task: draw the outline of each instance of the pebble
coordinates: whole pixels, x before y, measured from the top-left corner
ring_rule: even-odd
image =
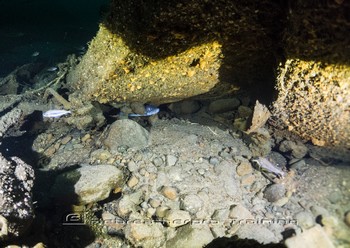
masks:
[[[190,222],[191,221],[191,217],[189,213],[189,212],[182,210],[170,210],[166,213],[165,218],[169,227],[177,227],[182,226]]]
[[[131,172],[135,172],[138,168],[138,165],[133,161],[129,161],[127,166],[129,171]]]
[[[303,160],[299,160],[293,163],[290,163],[290,167],[291,169],[300,170],[304,169],[306,167],[306,163],[305,160],[301,159]]]
[[[310,210],[314,216],[315,217],[320,216],[318,215],[324,216],[322,217],[328,216],[330,215],[328,211],[329,210],[327,210],[324,208],[320,206],[314,205],[310,207]]]
[[[252,174],[248,174],[250,175],[246,175],[241,178],[241,182],[242,186],[248,186],[252,184],[256,181],[256,177]]]
[[[236,171],[239,176],[243,176],[249,174],[253,172],[253,169],[251,165],[248,161],[243,161],[237,166]]]
[[[147,223],[138,223],[140,222],[135,223],[132,221],[128,223],[124,229],[125,237],[131,244],[131,247],[160,247],[160,244],[164,243],[165,239],[163,231],[164,227],[159,223],[154,223],[151,225]],[[142,220],[142,216],[139,214],[132,214],[130,218],[132,220]],[[111,245],[110,247],[125,247],[125,245],[117,246]]]
[[[164,165],[164,162],[162,158],[161,157],[157,157],[153,159],[153,164],[156,166],[160,167]]]
[[[200,226],[192,225],[186,225],[182,227],[181,227],[177,230],[176,235],[171,239],[166,242],[166,247],[177,248],[185,248],[189,247],[192,248],[196,248],[207,247],[207,246],[214,238],[213,234],[208,225],[198,225]]]
[[[161,189],[161,193],[167,198],[171,200],[175,200],[177,197],[178,196],[177,191],[175,188],[167,186],[165,186]]]
[[[313,215],[309,212],[307,211],[303,211],[294,215],[294,217],[297,221],[298,225],[304,229],[309,229],[311,227],[315,224]]]
[[[154,208],[148,208],[147,211],[147,217],[150,218],[154,216],[156,212],[156,209]]]
[[[229,217],[232,219],[242,220],[243,219],[252,219],[253,217],[249,210],[242,205],[236,205],[232,207],[231,208],[229,213]]]
[[[201,107],[200,103],[198,101],[186,100],[184,101],[173,103],[169,105],[169,109],[177,114],[191,114],[197,112]]]
[[[240,103],[239,99],[235,98],[231,98],[227,99],[221,99],[213,101],[212,101],[208,107],[207,112],[212,113],[222,113],[235,110],[239,105],[240,107]]]
[[[279,147],[280,152],[289,153],[295,158],[302,158],[307,154],[308,150],[308,149],[304,144],[300,142],[296,142],[288,140],[283,140],[285,141],[282,141]]]
[[[327,196],[329,197],[327,197],[329,201],[333,204],[335,204],[339,202],[343,197],[342,198],[342,193],[339,191],[336,191],[332,192],[332,193]]]
[[[243,118],[247,118],[251,116],[253,112],[251,108],[250,108],[242,105],[238,107],[238,117]]]
[[[348,225],[350,228],[350,211],[347,211],[345,215],[345,216],[344,220],[347,226]]]
[[[62,139],[60,143],[64,145],[66,145],[72,138],[72,136],[68,135],[66,136]]]
[[[187,211],[192,214],[194,214],[199,211],[202,207],[203,206],[203,202],[199,196],[194,194],[187,194],[189,195],[185,195],[180,201],[180,208]]]
[[[212,219],[217,220],[221,222],[223,222],[227,220],[228,220],[228,218],[230,211],[229,209],[219,209],[215,210],[212,216]]]
[[[210,156],[209,161],[210,164],[215,166],[219,164],[219,159],[216,157],[211,157]]]
[[[45,155],[49,157],[52,157],[56,151],[56,148],[54,146],[50,146],[45,152]]]
[[[88,133],[86,134],[81,138],[82,142],[84,142],[88,141],[91,137],[92,136]]]
[[[170,208],[166,206],[159,206],[161,207],[157,207],[156,210],[156,216],[159,218],[164,218],[169,210],[170,210]]]
[[[127,217],[130,213],[135,211],[136,213],[136,206],[142,203],[142,193],[141,191],[137,191],[131,194],[125,195],[123,195],[123,196],[118,202],[117,212],[119,217]]]
[[[267,186],[265,190],[264,191],[264,198],[265,198],[270,202],[275,202],[279,200],[280,199],[285,196],[285,194],[286,190],[284,185],[280,184],[273,184],[268,186]]]
[[[167,155],[166,159],[168,167],[169,166],[173,166],[175,165],[177,161],[177,157],[173,155],[169,154],[170,155]]]
[[[132,188],[136,186],[138,184],[139,180],[136,176],[132,176],[127,183],[128,187]]]
[[[149,200],[149,204],[152,208],[156,208],[160,206],[161,204],[161,200],[157,199],[151,199]]]

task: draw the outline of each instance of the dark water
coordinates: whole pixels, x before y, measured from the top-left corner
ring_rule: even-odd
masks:
[[[2,77],[21,65],[32,62],[44,62],[49,66],[64,60],[68,54],[77,53],[81,53],[86,44],[95,35],[98,28],[98,24],[103,15],[103,10],[108,6],[109,0],[62,0],[58,1],[48,0],[0,0],[0,77]],[[36,56],[32,56],[34,53],[40,53]]]

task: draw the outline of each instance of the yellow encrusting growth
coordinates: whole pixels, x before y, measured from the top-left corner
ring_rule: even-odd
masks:
[[[127,101],[152,102],[160,103],[163,102],[170,102],[205,93],[212,89],[218,82],[218,73],[220,66],[221,45],[216,41],[210,42],[193,47],[181,53],[157,60],[152,60],[146,57],[131,51],[116,34],[112,34],[107,28],[101,25],[98,34],[92,41],[89,47],[88,53],[84,56],[75,73],[79,80],[84,91],[84,96],[102,103]]]
[[[296,59],[289,59],[280,69],[278,80],[277,89],[279,93],[278,98],[274,105],[275,110],[274,113],[290,130],[297,133],[307,140],[311,140],[315,145],[322,146],[334,146],[346,148],[350,148],[350,67],[347,65],[342,65],[330,64],[321,62],[307,61]]]

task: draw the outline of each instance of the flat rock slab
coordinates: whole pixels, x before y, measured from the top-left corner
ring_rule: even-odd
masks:
[[[57,205],[66,204],[75,204],[84,205],[90,203],[97,202],[108,198],[110,191],[114,188],[122,186],[123,182],[123,174],[121,170],[111,165],[97,165],[93,166],[85,165],[80,168],[62,174],[57,177],[51,191],[52,196],[54,197]]]

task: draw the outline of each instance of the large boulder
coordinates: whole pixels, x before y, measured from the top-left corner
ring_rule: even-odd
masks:
[[[71,98],[97,101],[102,103],[123,102],[138,102],[167,103],[176,101],[210,92],[206,97],[227,95],[237,90],[240,85],[254,85],[253,89],[262,82],[272,81],[273,73],[273,59],[274,40],[278,35],[281,25],[277,25],[282,14],[280,4],[269,1],[238,1],[222,0],[206,1],[197,0],[183,1],[161,1],[147,0],[140,3],[134,1],[112,0],[109,15],[101,25],[95,38],[91,41],[88,50],[75,70],[69,74],[68,79],[78,90]]]

